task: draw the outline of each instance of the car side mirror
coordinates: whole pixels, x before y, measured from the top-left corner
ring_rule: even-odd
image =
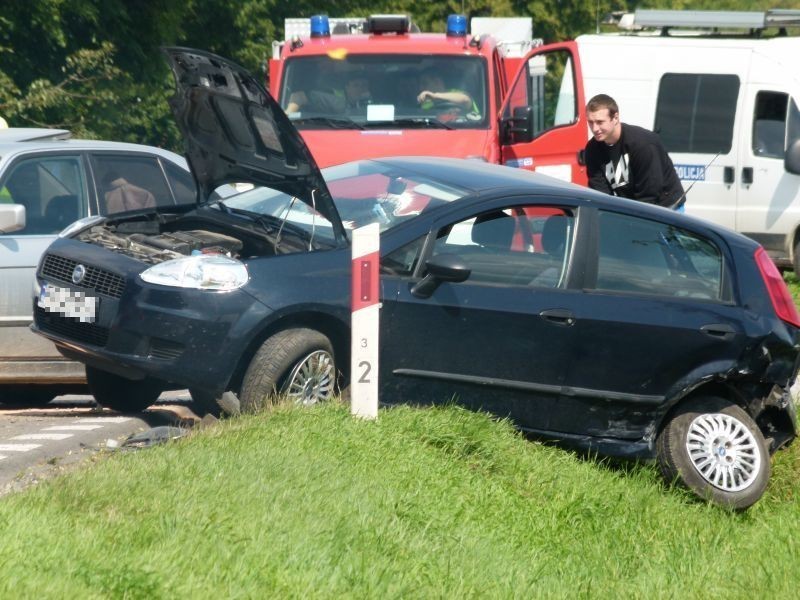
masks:
[[[503,143],[507,144],[520,143],[526,143],[532,141],[534,128],[533,123],[533,108],[530,106],[521,106],[513,108],[513,117],[503,120],[503,130],[504,138]]]
[[[26,226],[26,215],[25,206],[21,204],[10,204],[0,203],[0,234],[5,234],[24,229]]]
[[[786,171],[793,174],[800,175],[800,139],[796,139],[790,144],[785,153],[784,162],[784,166]]]
[[[459,283],[464,281],[470,276],[471,271],[465,264],[461,258],[455,255],[445,254],[441,254],[426,262],[427,273],[424,278],[414,285],[411,290],[411,293],[418,298],[426,298],[430,297],[438,286],[443,282]]]

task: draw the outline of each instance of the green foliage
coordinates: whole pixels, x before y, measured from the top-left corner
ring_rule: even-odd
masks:
[[[277,0],[152,0],[144,3],[132,0],[38,0],[6,3],[0,18],[0,114],[13,126],[43,126],[68,127],[81,136],[141,142],[180,149],[179,137],[166,101],[174,84],[159,49],[164,45],[180,45],[200,48],[226,56],[253,72],[262,72],[271,53],[272,40],[282,39],[284,18],[326,13],[332,16],[364,16],[375,13],[408,13],[424,31],[443,31],[448,13],[463,12],[468,16],[530,16],[534,23],[534,35],[549,42],[573,38],[582,33],[594,31],[607,13],[614,11],[630,11],[637,7],[664,7],[662,2],[623,0],[434,0],[299,0],[290,3]],[[739,0],[674,0],[670,8],[759,10],[771,7],[771,0],[759,0],[754,4]],[[800,0],[782,3],[784,8],[800,7]]]

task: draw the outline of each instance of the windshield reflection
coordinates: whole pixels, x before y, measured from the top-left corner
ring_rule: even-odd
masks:
[[[345,229],[350,230],[377,222],[381,231],[385,231],[415,217],[424,211],[467,195],[469,190],[455,187],[430,178],[371,161],[366,161],[333,167],[322,171]],[[295,197],[269,188],[259,187],[225,199],[223,204],[231,208],[274,217],[303,229],[320,241],[335,241],[332,224],[309,204]]]

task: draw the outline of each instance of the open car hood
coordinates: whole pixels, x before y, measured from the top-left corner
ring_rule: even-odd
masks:
[[[227,183],[245,182],[272,188],[294,196],[313,207],[333,224],[336,237],[340,240],[346,239],[342,223],[325,182],[308,148],[284,112],[259,81],[248,72],[231,61],[207,52],[188,48],[169,47],[163,49],[175,77],[177,93],[169,100],[172,110],[185,141],[186,157],[199,188],[202,201],[206,201],[217,187]]]

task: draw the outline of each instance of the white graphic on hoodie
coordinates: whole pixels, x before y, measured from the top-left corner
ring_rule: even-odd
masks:
[[[626,186],[629,180],[629,170],[628,166],[629,158],[627,152],[620,157],[615,170],[612,160],[605,165],[605,176],[610,185],[613,190]]]

